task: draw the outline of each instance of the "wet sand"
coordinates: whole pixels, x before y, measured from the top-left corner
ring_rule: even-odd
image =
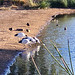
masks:
[[[23,32],[29,36],[36,36],[41,32],[39,31],[43,29],[46,24],[47,26],[47,23],[53,18],[50,16],[55,15],[62,14],[66,14],[75,13],[75,9],[41,9],[39,10],[4,10],[6,11],[2,10],[0,12],[0,49],[4,49],[13,50],[11,49],[16,50],[20,50],[24,48],[24,45],[18,43],[18,41],[21,39],[19,39],[13,35],[17,34],[15,33]],[[23,31],[15,31],[15,30],[19,28],[20,30],[22,27]],[[13,31],[11,31],[8,29],[12,27],[13,29]],[[30,31],[31,32],[26,32],[26,29],[29,29]],[[27,22],[31,25],[29,26],[26,25]]]

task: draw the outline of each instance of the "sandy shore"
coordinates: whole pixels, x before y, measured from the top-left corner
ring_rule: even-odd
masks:
[[[23,32],[29,36],[34,36],[38,35],[39,31],[45,26],[43,25],[47,25],[47,22],[51,20],[53,18],[50,16],[55,15],[62,14],[66,14],[75,13],[75,9],[44,9],[46,10],[41,9],[39,10],[4,10],[6,11],[2,10],[0,12],[0,49],[16,50],[20,50],[24,48],[24,47],[23,45],[18,43],[18,40],[21,40],[14,36],[16,33]],[[22,31],[14,31],[19,28],[21,28],[24,30]],[[27,26],[26,25],[27,22],[31,24],[30,25],[29,27]],[[13,29],[13,31],[10,31],[9,28],[12,27]],[[26,29],[30,29],[30,32],[26,32]]]

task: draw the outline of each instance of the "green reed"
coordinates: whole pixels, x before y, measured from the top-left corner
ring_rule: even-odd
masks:
[[[73,74],[71,75],[74,75],[73,66],[72,65],[71,56],[70,51],[69,40],[68,41],[68,49],[70,61],[72,72]]]
[[[46,46],[42,43],[43,46],[48,52],[52,57],[58,64],[61,68],[62,68],[70,75],[71,75],[68,70],[61,65],[61,64],[55,57]]]
[[[58,52],[59,56],[63,63],[67,71],[71,73],[72,74],[73,74],[68,66],[66,62],[60,53],[58,49],[51,40],[50,41],[54,47],[57,52]]]
[[[41,74],[34,60],[33,56],[31,56],[32,61],[39,75],[41,75]]]

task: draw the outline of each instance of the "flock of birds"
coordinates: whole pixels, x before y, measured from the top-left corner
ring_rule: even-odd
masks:
[[[31,46],[31,44],[39,43],[40,45],[40,40],[38,38],[34,37],[30,37],[26,35],[22,32],[19,33],[14,35],[15,36],[23,39],[18,42],[21,43],[25,45],[27,45],[27,44]],[[53,22],[55,19],[56,15],[53,15],[52,18]],[[58,24],[58,20],[56,20],[56,26],[60,26]],[[64,27],[64,30],[67,30],[67,27]],[[25,25],[30,26],[30,24],[28,23]],[[30,32],[30,30],[26,29],[27,32]],[[13,28],[9,28],[10,32],[12,29]],[[23,30],[19,29],[17,30],[21,30],[21,31]]]
[[[22,32],[18,33],[13,36],[15,36],[19,38],[23,38],[18,42],[22,44],[31,46],[31,44],[37,44],[35,43],[40,44],[40,40],[36,37],[31,37],[27,35],[26,35]],[[23,29],[17,29],[17,31],[23,31]],[[14,29],[10,28],[8,29],[11,31]],[[28,23],[25,25],[30,26],[30,24]],[[27,32],[30,32],[30,30],[26,29]]]
[[[53,15],[52,17],[52,21],[55,22],[56,20],[56,26],[59,26],[58,21],[59,20],[54,19],[58,16],[57,15]],[[67,27],[64,27],[64,30],[67,30]]]
[[[21,29],[18,29],[14,30],[13,28],[9,28],[10,31],[24,31],[24,30],[20,28]],[[26,29],[26,32],[30,32],[30,30],[28,29]],[[28,23],[25,25],[30,26],[30,24]]]
[[[40,40],[36,37],[30,37],[26,35],[22,32],[19,33],[14,35],[15,36],[23,39],[18,42],[21,43],[25,45],[27,45],[27,43],[30,47],[32,43],[33,44],[38,43],[40,44]]]

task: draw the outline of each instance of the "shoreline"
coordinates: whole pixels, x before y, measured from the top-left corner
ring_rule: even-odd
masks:
[[[23,32],[29,36],[38,36],[42,30],[42,28],[43,30],[45,26],[49,24],[47,23],[50,23],[51,20],[53,15],[58,15],[71,14],[75,13],[75,9],[63,9],[49,8],[51,9],[47,9],[33,10],[12,10],[0,11],[1,16],[0,17],[0,24],[1,22],[0,29],[1,27],[0,32],[0,37],[1,35],[0,40],[0,49],[16,50],[22,50],[24,46],[23,45],[18,43],[18,40],[21,40],[14,36],[16,33]],[[20,28],[24,29],[24,31],[15,31],[17,29]],[[30,24],[30,25],[28,28],[26,25],[27,22],[31,23]],[[26,29],[30,29],[31,32],[26,32]],[[13,31],[10,31],[9,28],[11,28],[12,26],[13,30]]]
[[[68,14],[75,13],[75,9],[44,9],[46,10],[41,9],[39,10],[16,10],[0,11],[1,16],[0,14],[0,37],[1,35],[0,40],[0,51],[1,51],[0,53],[1,57],[0,55],[1,64],[0,62],[1,66],[0,71],[1,74],[6,72],[9,70],[9,65],[10,67],[13,63],[13,60],[17,58],[14,56],[16,56],[18,52],[22,52],[22,50],[24,47],[24,45],[18,43],[18,41],[21,40],[14,36],[15,34],[20,32],[21,31],[14,31],[18,28],[21,28],[25,30],[23,31],[22,32],[23,32],[29,36],[38,36],[42,31],[49,22],[50,24],[50,22],[52,18],[51,16],[56,15],[63,14],[61,15],[66,14]],[[25,31],[26,29],[27,28],[31,30],[31,32],[29,33]],[[27,21],[28,22],[30,23],[30,27],[28,27],[26,25]],[[9,31],[10,26],[11,27],[13,28],[13,31]],[[33,49],[37,46],[33,46],[35,47],[31,49],[31,48],[28,50],[35,50]],[[26,51],[28,51],[27,49]],[[9,61],[11,62],[8,62]]]

